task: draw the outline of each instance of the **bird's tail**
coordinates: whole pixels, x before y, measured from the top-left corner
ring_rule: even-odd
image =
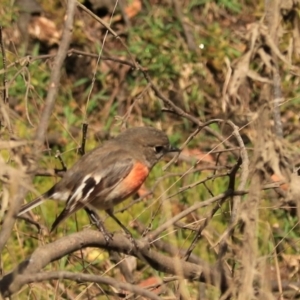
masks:
[[[18,214],[18,216],[19,216],[29,211],[43,203],[47,198],[46,198],[45,194],[43,194],[32,201],[22,206]]]
[[[85,206],[83,203],[78,201],[76,204],[77,205],[72,206],[71,209],[67,207],[64,208],[64,209],[56,219],[54,222],[51,227],[51,231],[49,232],[53,232],[60,223],[72,214],[74,213]]]

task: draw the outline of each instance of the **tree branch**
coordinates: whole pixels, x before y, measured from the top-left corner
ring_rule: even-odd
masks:
[[[158,300],[162,299],[154,293],[136,285],[118,281],[112,278],[106,277],[90,274],[76,273],[65,271],[53,271],[51,272],[46,272],[34,274],[23,276],[20,281],[22,284],[26,284],[51,280],[59,280],[66,279],[75,281],[80,283],[85,282],[92,282],[102,284],[106,284],[114,287],[121,290],[126,290],[136,295],[143,296],[149,299]]]
[[[54,242],[38,248],[32,254],[32,255],[18,265],[14,270],[3,277],[0,281],[0,292],[5,298],[20,290],[23,285],[28,282],[24,278],[34,275],[39,272],[50,263],[61,258],[66,255],[83,248],[90,247],[97,247],[129,254],[135,256],[145,262],[156,270],[170,274],[178,275],[178,269],[180,269],[180,273],[184,278],[208,283],[217,286],[220,284],[220,275],[218,270],[205,263],[201,264],[196,264],[184,261],[177,257],[176,260],[180,265],[174,265],[174,257],[169,255],[164,255],[150,248],[150,245],[143,240],[137,240],[138,248],[134,247],[131,241],[122,235],[118,234],[114,235],[113,240],[107,244],[105,239],[101,232],[91,230],[85,230],[59,239]]]

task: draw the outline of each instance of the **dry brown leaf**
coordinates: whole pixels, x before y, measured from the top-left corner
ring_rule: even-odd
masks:
[[[50,46],[56,44],[58,44],[60,39],[61,33],[57,28],[54,22],[46,18],[41,16],[36,16],[38,17],[33,17],[28,26],[28,30],[31,37],[34,38],[38,39],[40,41],[45,43]]]
[[[214,159],[212,155],[208,153],[202,152],[201,150],[197,149],[183,149],[181,153],[180,152],[180,157],[181,159],[190,160],[201,161],[210,162],[214,162]]]
[[[240,87],[244,82],[247,76],[249,76],[250,64],[251,57],[253,56],[255,44],[259,36],[258,26],[252,26],[249,38],[249,50],[237,61],[236,65],[232,67],[234,71],[230,78],[231,72],[231,68],[229,65],[228,70],[227,79],[223,87],[223,100],[222,107],[224,111],[226,109],[229,102],[228,96],[233,99],[239,99],[238,91]]]
[[[296,66],[291,65],[289,61],[286,58],[280,51],[275,43],[268,32],[268,29],[264,26],[261,25],[260,28],[260,33],[264,38],[266,43],[271,49],[274,54],[275,55],[283,62],[287,65],[288,68],[295,72],[299,72],[299,68]]]
[[[282,178],[276,174],[273,174],[271,177],[271,178],[274,183],[278,182],[282,182]],[[282,183],[280,186],[281,189],[285,191],[287,191],[289,187],[289,184],[287,183]]]
[[[85,255],[85,259],[89,262],[93,263],[93,262],[105,259],[105,254],[101,249],[93,248],[87,248],[80,251],[83,251]]]
[[[272,132],[270,128],[265,127],[262,133],[264,136],[264,142],[261,146],[260,153],[260,158],[256,164],[256,167],[264,172],[271,173],[270,175],[276,174],[276,179],[282,180],[288,183],[291,179],[292,168],[290,160],[289,153],[282,139],[278,139]]]
[[[273,84],[273,81],[272,81],[267,78],[261,76],[256,72],[252,70],[248,70],[247,75],[250,78],[256,81],[258,81],[264,83]]]
[[[300,255],[295,255],[283,254],[281,255],[289,270],[290,274],[289,273],[289,278],[291,278],[296,274],[299,272],[300,259]]]
[[[138,196],[141,197],[145,196],[145,195],[149,194],[150,190],[149,192],[149,189],[146,188],[144,184],[139,188],[139,190],[137,192]]]
[[[294,18],[293,37],[293,51],[296,58],[299,59],[300,55],[300,19],[298,15],[299,14],[295,14]]]
[[[156,277],[150,277],[140,282],[139,286],[142,287],[146,288],[150,286],[157,285],[162,283],[162,280],[160,278]],[[153,291],[151,292],[157,293],[157,294],[161,292],[161,287],[159,287],[150,291]]]
[[[125,8],[125,11],[129,19],[134,17],[135,16],[140,12],[142,8],[142,4],[140,0],[134,0],[130,5]]]
[[[269,54],[265,52],[263,48],[260,48],[257,53],[259,54],[261,59],[265,65],[266,67],[266,71],[270,74],[273,69],[274,68],[272,64],[273,62],[272,63],[272,58]]]

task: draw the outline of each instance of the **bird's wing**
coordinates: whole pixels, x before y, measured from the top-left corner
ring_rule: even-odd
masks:
[[[87,175],[99,172],[105,172],[105,170],[110,168],[114,165],[116,161],[121,160],[119,161],[127,160],[131,158],[130,153],[123,149],[119,147],[110,149],[106,144],[104,146],[96,148],[82,156],[73,166],[69,168],[64,176],[61,181],[56,184],[56,191],[61,190],[68,189],[69,191],[73,191],[75,187],[79,185],[79,183],[83,181],[86,176]],[[109,142],[108,145],[112,145]]]
[[[97,196],[98,200],[96,201],[101,201],[101,198],[105,199],[108,194],[125,178],[126,178],[131,171],[134,165],[134,160],[131,158],[122,158],[113,156],[115,157],[115,161],[107,165],[105,169],[93,171],[92,173],[87,173],[85,169],[84,172],[85,176],[84,176],[81,181],[77,182],[77,185],[73,185],[72,189],[65,208],[57,218],[53,224],[51,231],[55,229],[59,224],[61,222],[70,215],[85,206],[88,206]],[[97,164],[96,160],[94,164]]]

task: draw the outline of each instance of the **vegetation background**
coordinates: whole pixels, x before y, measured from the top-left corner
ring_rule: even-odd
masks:
[[[0,177],[2,226],[0,232],[1,269],[0,290],[3,297],[16,299],[299,299],[299,175],[299,93],[300,25],[298,0],[214,0],[130,0],[108,1],[100,0],[78,1],[71,32],[65,24],[71,16],[69,4],[74,1],[2,0],[0,6],[1,28]],[[84,132],[87,125],[86,151],[121,132],[124,128],[145,125],[161,128],[169,135],[171,142],[182,150],[179,156],[168,157],[154,168],[145,185],[130,199],[116,207],[116,213],[138,242],[144,242],[143,247],[136,249],[112,220],[101,214],[109,231],[115,232],[114,243],[106,245],[101,234],[95,231],[84,211],[80,211],[66,221],[50,236],[48,229],[64,205],[50,201],[37,208],[23,220],[16,219],[16,213],[22,204],[33,199],[50,188],[81,155]],[[59,48],[67,48],[62,68],[58,67]],[[48,106],[53,88],[58,91],[52,95],[55,105]],[[71,34],[70,45],[63,33],[64,29]],[[50,109],[45,123],[45,106]],[[53,78],[59,80],[59,85],[53,85]]]

